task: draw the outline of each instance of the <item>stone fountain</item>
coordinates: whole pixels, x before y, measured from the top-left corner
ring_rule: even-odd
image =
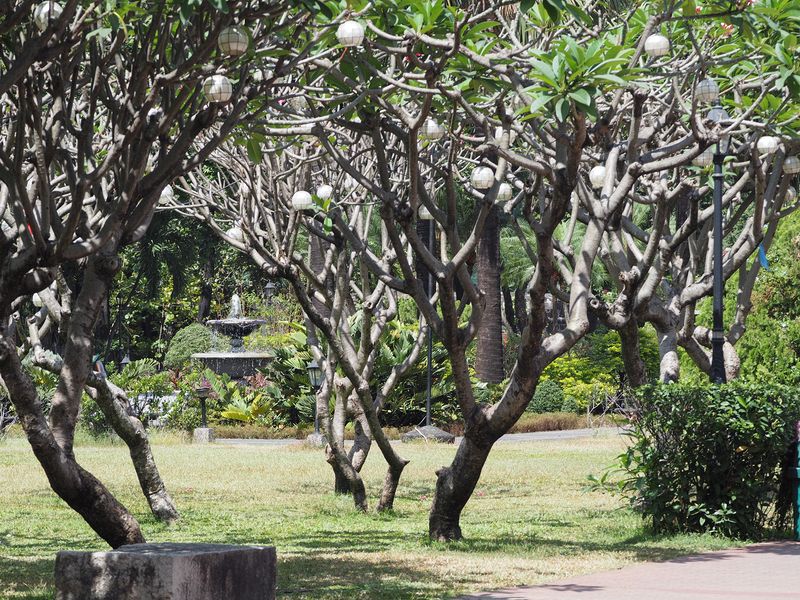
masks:
[[[198,359],[207,367],[217,374],[227,374],[233,379],[240,380],[247,376],[255,374],[258,369],[264,367],[273,358],[273,354],[268,352],[254,352],[245,350],[243,338],[268,322],[262,319],[247,318],[242,315],[241,300],[238,295],[234,294],[231,300],[231,309],[228,317],[224,319],[207,320],[207,324],[214,332],[230,337],[230,349],[226,352],[213,351],[193,354],[192,358]]]

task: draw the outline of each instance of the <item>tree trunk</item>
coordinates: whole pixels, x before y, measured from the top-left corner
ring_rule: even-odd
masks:
[[[680,374],[680,367],[677,349],[677,335],[674,329],[667,329],[657,328],[660,357],[660,381],[663,383],[670,383],[677,382]]]
[[[92,367],[93,340],[94,328],[97,318],[108,292],[110,282],[119,269],[120,261],[116,253],[101,253],[92,256],[89,260],[81,290],[76,300],[75,307],[70,319],[68,337],[64,352],[64,360],[62,370],[52,402],[50,416],[53,436],[68,456],[73,457],[73,439],[79,411],[81,398]]]
[[[647,384],[647,376],[645,364],[641,357],[639,330],[636,320],[632,318],[626,324],[620,331],[622,357],[628,384],[632,387],[638,387]]]
[[[74,510],[80,514],[93,530],[113,548],[128,544],[145,542],[137,521],[100,481],[82,467],[58,443],[48,425],[34,386],[23,370],[14,344],[4,336],[0,341],[0,374],[5,384],[35,455],[42,466],[54,491]]]
[[[524,287],[515,289],[514,294],[514,300],[516,315],[516,322],[519,333],[523,332],[528,323],[528,315],[526,297],[526,290]]]
[[[127,445],[142,490],[154,516],[159,520],[169,523],[176,521],[180,516],[161,478],[153,456],[146,431],[140,420],[127,414],[128,401],[123,391],[108,381],[98,381],[95,390],[95,401],[114,430]]]
[[[478,250],[477,265],[477,277],[478,285],[484,295],[485,305],[477,336],[477,348],[475,370],[477,377],[482,381],[490,383],[500,383],[505,379],[503,353],[500,270],[500,232],[498,211],[497,207],[493,207],[487,217]]]
[[[478,481],[484,464],[492,447],[491,443],[476,444],[469,436],[465,436],[458,448],[455,458],[449,467],[442,467],[436,472],[437,478],[435,495],[429,518],[429,538],[438,541],[448,541],[461,539],[460,516],[464,507],[471,496]]]
[[[520,332],[516,322],[516,315],[514,307],[514,304],[510,288],[507,286],[502,286],[503,303],[503,307],[506,321],[513,332],[516,333]]]

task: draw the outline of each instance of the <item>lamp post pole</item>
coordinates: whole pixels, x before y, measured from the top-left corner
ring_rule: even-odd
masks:
[[[431,426],[431,407],[432,385],[432,328],[430,322],[427,325],[427,365],[426,398],[426,417],[425,422],[426,426]],[[428,250],[433,253],[434,243],[434,220],[427,220],[428,232]],[[433,293],[433,278],[430,269],[427,269],[427,292],[429,299]]]
[[[713,225],[714,229],[713,244],[713,324],[711,341],[712,347],[712,355],[710,379],[712,383],[720,384],[726,382],[723,348],[724,342],[723,315],[723,294],[722,249],[723,227],[722,212],[723,162],[725,157],[719,141],[714,156],[714,167],[713,180],[714,184],[713,199]]]

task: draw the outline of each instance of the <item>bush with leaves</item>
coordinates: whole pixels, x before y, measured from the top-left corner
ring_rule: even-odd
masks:
[[[170,343],[164,359],[164,366],[169,369],[173,369],[177,370],[185,367],[191,360],[191,354],[208,351],[212,345],[212,335],[210,329],[199,323],[194,323],[176,332]]]
[[[561,411],[564,401],[564,393],[560,385],[554,381],[550,380],[544,380],[537,385],[533,398],[528,406],[527,411],[537,413],[557,412]]]
[[[743,539],[758,539],[787,526],[791,510],[791,490],[784,477],[790,462],[796,424],[800,416],[800,391],[788,386],[734,382],[726,385],[689,386],[684,384],[648,386],[637,393],[638,415],[629,434],[632,442],[619,461],[624,477],[619,486],[658,533],[695,532],[712,532]]]

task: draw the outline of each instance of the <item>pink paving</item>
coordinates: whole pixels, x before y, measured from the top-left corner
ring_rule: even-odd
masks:
[[[465,600],[681,600],[698,599],[765,600],[800,599],[800,542],[782,541],[751,545],[745,548],[699,554],[660,563],[649,563],[631,566],[618,570],[577,577],[544,585],[481,593],[461,598]]]

